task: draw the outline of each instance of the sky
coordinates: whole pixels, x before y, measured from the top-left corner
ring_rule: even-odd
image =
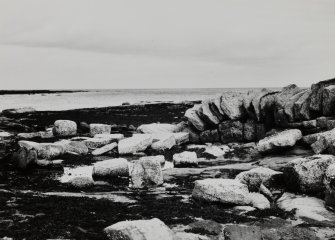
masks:
[[[335,0],[164,0],[47,0],[0,0],[0,89],[93,89],[116,88],[183,88],[280,87],[293,83],[303,87],[319,81],[335,77]]]

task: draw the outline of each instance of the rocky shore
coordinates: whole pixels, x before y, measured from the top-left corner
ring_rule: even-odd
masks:
[[[117,239],[143,240],[160,239],[172,240],[225,239],[335,239],[335,184],[335,79],[314,84],[308,89],[301,89],[293,84],[278,91],[264,89],[245,93],[225,92],[221,96],[199,102],[167,103],[132,105],[104,108],[61,111],[35,111],[31,108],[4,110],[0,116],[0,236],[15,239]]]

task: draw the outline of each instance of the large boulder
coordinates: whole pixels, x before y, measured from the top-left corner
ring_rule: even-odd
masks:
[[[250,169],[252,170],[242,172],[237,175],[235,179],[247,185],[250,191],[259,191],[261,184],[269,188],[276,179],[278,177],[282,175],[282,172],[275,171],[271,169],[264,167],[257,167],[257,168]]]
[[[335,141],[335,129],[334,129],[332,130],[331,130],[319,133],[308,135],[303,137],[303,141],[308,144],[310,144],[314,152],[318,154],[319,153],[321,153],[328,149]]]
[[[179,132],[177,133],[173,133],[174,139],[175,137],[176,143],[177,145],[181,145],[189,142],[190,140],[190,134],[186,132]]]
[[[202,108],[202,112],[204,116],[209,123],[213,125],[216,125],[220,123],[220,118],[217,117],[215,113],[213,113],[211,106],[211,100],[207,99],[201,102],[203,103],[201,104]]]
[[[120,158],[116,158],[118,159],[112,159],[98,162],[94,164],[93,171],[93,177],[102,178],[112,178],[125,177],[129,177],[129,167],[128,162],[126,159]]]
[[[250,203],[249,197],[249,193],[247,185],[243,184],[238,180],[226,179],[205,179],[203,180],[199,180],[195,181],[195,186],[192,193],[192,197],[198,200],[204,201],[215,202],[220,202],[225,204],[246,205]]]
[[[295,102],[293,107],[294,111],[295,120],[297,121],[310,120],[311,118],[310,106],[311,98],[312,91],[308,89],[309,90],[304,91],[303,93],[297,101]]]
[[[66,120],[56,120],[54,124],[53,132],[55,136],[72,136],[77,134],[77,125],[74,121]]]
[[[201,105],[194,105],[194,107],[190,109],[189,109],[185,112],[185,116],[188,120],[197,130],[202,131],[203,131],[207,129],[207,125],[201,117],[201,112],[200,114],[201,109]]]
[[[15,166],[21,169],[25,169],[30,165],[36,163],[37,159],[37,153],[35,149],[28,149],[25,147],[21,147],[17,150],[19,151],[14,152],[12,156],[12,161]]]
[[[156,158],[143,158],[136,161],[134,161],[131,171],[131,175],[132,187],[135,188],[140,188],[156,186],[163,184],[163,178],[161,166],[161,160]]]
[[[173,162],[175,167],[185,167],[196,166],[198,165],[198,161],[197,154],[194,152],[192,152],[186,151],[181,153],[175,154],[173,156]]]
[[[329,79],[331,80],[322,81],[312,85],[311,88],[312,93],[311,94],[310,109],[315,112],[319,114],[323,113],[322,112],[323,98],[324,89],[329,86],[335,85],[335,79]]]
[[[239,122],[241,121],[237,121],[227,120],[229,121],[225,121],[219,124],[219,132],[221,136],[221,141],[224,143],[235,142],[239,142],[243,141],[243,123]]]
[[[335,85],[331,85],[324,88],[322,98],[322,112],[324,116],[329,116],[334,115],[335,109]]]
[[[316,155],[308,157],[294,159],[287,167],[285,171],[285,178],[287,182],[288,187],[294,190],[299,190],[305,193],[314,193],[323,192],[325,188],[323,182],[326,171],[329,165],[335,163],[335,156],[331,155]]]
[[[92,137],[98,134],[110,134],[111,132],[111,125],[103,124],[91,124],[89,125],[90,129],[90,134]]]
[[[288,98],[283,107],[284,108],[284,112],[287,117],[288,121],[290,122],[294,122],[297,118],[295,116],[295,108],[294,106],[299,99],[304,95],[306,91],[302,91],[295,94],[289,98]]]
[[[243,99],[244,97],[242,93],[231,91],[233,92],[226,92],[222,94],[221,101],[221,108],[222,110],[228,118],[232,120],[236,120],[242,118],[245,113],[243,106]]]
[[[84,142],[78,141],[73,141],[63,140],[55,143],[63,146],[65,152],[69,152],[74,153],[81,155],[85,155],[88,154],[88,148]]]
[[[328,222],[333,224],[335,220],[335,214],[331,212],[326,209],[325,204],[323,200],[315,197],[311,197],[304,195],[296,195],[292,193],[284,193],[281,198],[277,200],[277,206],[281,209],[289,212],[294,210],[296,217],[301,218],[305,221],[308,220],[312,220],[312,223],[319,222]]]
[[[153,140],[153,136],[150,134],[136,134],[132,136],[132,137],[124,139],[119,142],[118,147],[119,154],[132,154],[146,150],[148,147],[152,145]]]
[[[93,152],[92,150],[92,155],[97,156],[102,155],[109,152],[118,146],[118,144],[114,142],[109,144],[108,144],[100,148],[96,149]]]
[[[291,147],[295,145],[297,141],[301,139],[302,138],[302,134],[300,130],[296,129],[289,129],[291,130],[286,130],[279,132],[276,133],[259,141],[257,145],[259,151],[262,152],[267,152],[277,150],[282,148]]]
[[[109,240],[175,240],[174,234],[169,227],[168,227],[160,220],[156,218],[149,220],[143,220],[127,221],[119,222],[104,229],[104,230]]]
[[[40,143],[38,149],[37,148],[38,157],[45,159],[53,159],[65,154],[66,150],[63,143],[57,142],[55,143]]]
[[[173,134],[171,133],[157,133],[152,137],[154,138],[151,147],[153,150],[162,151],[169,149],[176,145],[176,140]]]
[[[151,124],[144,124],[138,127],[137,130],[138,132],[146,134],[165,133],[170,133],[177,132],[178,130],[178,126],[173,124],[157,123],[153,123]]]
[[[326,189],[325,194],[325,203],[327,206],[328,207],[334,211],[335,211],[335,164],[330,164],[327,169],[325,173],[324,179],[325,189]]]

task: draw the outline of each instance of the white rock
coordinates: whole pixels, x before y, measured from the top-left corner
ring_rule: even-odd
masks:
[[[189,133],[185,132],[182,132],[178,133],[173,133],[174,138],[175,136],[176,143],[177,145],[181,145],[189,142]]]
[[[250,203],[252,206],[258,209],[264,210],[265,209],[269,209],[270,207],[270,203],[268,199],[263,195],[259,193],[254,192],[250,192],[248,198],[249,196]]]
[[[137,134],[132,137],[124,139],[120,141],[118,146],[119,154],[132,154],[146,150],[152,143],[153,139],[152,135],[150,134]]]
[[[206,179],[200,180],[195,181],[195,186],[192,193],[192,197],[196,199],[205,201],[214,202],[219,202],[227,204],[246,205],[250,204],[248,187],[237,180],[227,179]]]
[[[164,134],[158,137],[161,139],[157,141],[156,140],[153,144],[152,142],[151,148],[154,150],[163,150],[170,149],[174,146],[176,145],[176,141],[175,137],[171,134]],[[156,137],[157,139],[157,134]]]
[[[40,137],[40,133],[38,132],[33,132],[29,133],[20,133],[16,136],[18,136],[18,138],[23,139],[28,139]]]
[[[131,172],[131,176],[132,186],[134,188],[141,188],[145,187],[158,186],[162,184],[163,184],[163,178],[161,166],[161,160],[157,158],[143,158],[134,162]]]
[[[55,142],[55,144],[59,144],[63,146],[65,152],[70,152],[75,153],[80,155],[84,155],[88,154],[88,148],[84,142],[76,141],[62,140],[58,142]]]
[[[63,144],[61,143],[40,143],[38,148],[37,151],[39,157],[45,159],[50,159],[58,157],[64,154],[66,151]]]
[[[110,144],[108,144],[106,145],[93,151],[92,154],[92,155],[96,156],[101,155],[112,150],[118,146],[119,145],[115,142],[114,142]]]
[[[98,134],[110,134],[111,130],[111,125],[103,124],[92,124],[88,125],[90,126],[90,135],[93,136],[97,135]]]
[[[108,139],[104,138],[91,138],[84,140],[84,142],[88,148],[92,149],[99,148],[112,142],[111,141],[111,140],[107,138]]]
[[[250,169],[252,170],[242,172],[237,175],[235,179],[236,179],[245,184],[248,185],[249,189],[258,190],[261,183],[267,187],[270,187],[271,181],[275,176],[280,175],[283,173],[281,172],[275,171],[271,169],[264,167],[257,167],[257,168]]]
[[[141,240],[175,240],[175,237],[173,233],[170,228],[165,225],[161,220],[155,218],[150,220],[145,220],[127,221],[119,222],[104,229],[104,230],[107,235],[108,239],[114,240],[117,239]]]
[[[325,173],[329,165],[335,163],[335,156],[331,155],[315,155],[310,157],[300,158],[294,159],[288,166],[293,170],[294,174],[302,192],[323,192],[324,188],[323,180],[325,176]]]
[[[38,150],[40,145],[38,145],[40,144],[35,142],[22,140],[18,142],[18,144],[20,147],[24,147],[28,149],[29,151],[29,149],[33,149]]]
[[[95,163],[93,169],[93,177],[109,178],[124,177],[128,177],[129,175],[129,167],[128,162],[126,159],[122,158],[119,158],[115,159],[107,160]]]
[[[0,138],[5,138],[13,136],[11,135],[13,134],[11,134],[7,132],[0,132]]]
[[[257,147],[260,152],[265,152],[278,149],[278,148],[287,147],[291,147],[295,145],[297,141],[301,139],[302,138],[302,134],[300,130],[296,129],[289,129],[291,130],[286,130],[275,134],[270,136],[263,139],[258,142]]]
[[[122,134],[97,134],[93,136],[95,137],[93,138],[98,138],[109,139],[111,141],[117,141],[117,142],[121,140],[122,139],[124,139],[124,135]]]
[[[201,105],[194,105],[194,107],[190,109],[189,109],[185,112],[185,116],[188,120],[196,129],[200,131],[204,131],[206,129],[206,125],[204,121],[200,118],[198,112],[200,111],[201,107]]]
[[[211,239],[206,236],[201,235],[192,233],[181,232],[177,232],[175,233],[176,239],[177,240],[209,240]]]
[[[280,199],[278,199],[277,204],[279,208],[285,211],[290,211],[295,210],[296,217],[311,219],[317,221],[330,221],[335,222],[335,214],[327,210],[325,207],[324,201],[320,199],[314,197],[310,197],[301,195],[296,195],[292,193],[284,193]]]
[[[164,133],[172,133],[177,131],[178,130],[178,126],[173,124],[157,123],[153,123],[151,124],[144,124],[138,127],[137,130],[139,132],[147,134]]]
[[[72,136],[77,134],[77,125],[74,121],[66,120],[56,120],[54,124],[53,132],[55,136]]]
[[[190,166],[197,166],[198,164],[198,159],[196,154],[197,153],[193,152],[186,151],[178,154],[174,154],[173,157],[173,162],[175,167]]]
[[[161,165],[164,165],[165,161],[165,159],[164,155],[157,155],[155,156],[145,156],[140,158],[140,160],[147,159],[154,160],[152,159],[159,161]]]
[[[224,155],[226,152],[226,151],[216,146],[209,146],[207,147],[206,148],[205,153],[211,154],[212,155],[216,157],[220,157]]]
[[[94,186],[94,182],[92,178],[93,177],[75,177],[71,179],[70,179],[68,183],[74,187],[77,188],[88,188]]]

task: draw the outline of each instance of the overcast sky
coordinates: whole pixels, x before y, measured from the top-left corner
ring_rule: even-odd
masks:
[[[153,88],[206,87],[211,88],[222,87],[278,87],[293,83],[303,86],[308,86],[314,82],[335,77],[335,0],[154,0],[24,0],[0,0],[0,89],[45,89],[112,88]]]

